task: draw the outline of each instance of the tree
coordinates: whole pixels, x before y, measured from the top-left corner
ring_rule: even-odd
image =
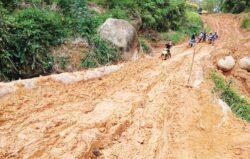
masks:
[[[211,13],[214,12],[219,12],[221,7],[221,0],[208,0],[203,3],[203,8]]]
[[[139,13],[142,19],[143,23],[143,28],[148,28],[155,29],[159,31],[165,31],[169,29],[176,30],[185,21],[186,1],[187,0],[143,0],[145,1],[139,0],[105,0],[101,3],[108,8],[111,9],[119,8],[119,9],[128,11],[131,16],[131,13]]]
[[[250,8],[250,4],[249,0],[222,0],[222,11],[224,12],[239,13],[244,11],[245,9]]]
[[[0,0],[0,2],[1,2],[3,7],[8,9],[8,10],[12,11],[19,5],[20,1],[18,0]]]

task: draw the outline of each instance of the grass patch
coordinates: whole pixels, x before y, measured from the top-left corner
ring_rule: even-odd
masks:
[[[97,59],[96,61],[95,54],[93,52],[89,51],[88,50],[86,57],[83,59],[82,60],[81,67],[86,68],[93,68],[97,67]]]
[[[68,62],[68,58],[64,56],[61,56],[59,59],[59,66],[61,69],[65,69],[65,67]]]
[[[162,40],[170,40],[175,43],[177,43],[185,38],[185,34],[181,32],[177,31],[178,32],[170,32],[162,33],[161,36]]]
[[[141,48],[142,46],[143,52],[144,52],[148,54],[150,53],[150,48],[147,42],[145,41],[143,37],[139,37],[139,41]]]
[[[244,98],[242,98],[240,94],[234,89],[231,86],[231,85],[233,81],[231,80],[228,82],[221,76],[216,73],[212,73],[212,78],[215,84],[213,91],[219,94],[220,98],[229,105],[231,109],[236,115],[238,117],[249,122],[250,122],[250,104],[248,100]]]
[[[85,68],[93,68],[99,65],[103,65],[110,64],[119,60],[119,54],[117,53],[117,49],[109,43],[103,40],[98,36],[94,36],[94,37],[90,39],[91,48],[92,49],[88,51],[86,57],[82,59],[82,63],[81,66]]]
[[[243,19],[243,21],[241,23],[241,28],[248,29],[250,28],[250,19],[248,18],[247,18]]]

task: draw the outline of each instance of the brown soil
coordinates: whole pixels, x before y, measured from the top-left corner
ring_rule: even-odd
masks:
[[[249,55],[249,45],[242,45],[242,41],[246,40],[249,44],[249,39],[243,31],[239,30],[239,23],[230,15],[211,15],[203,17],[213,28],[219,30],[220,40],[213,46],[203,43],[196,46],[196,55],[191,80],[187,83],[192,59],[193,49],[188,49],[185,44],[176,46],[172,49],[173,55],[172,59],[162,62],[158,57],[162,49],[161,47],[154,50],[156,57],[149,58],[145,57],[135,61],[126,63],[124,67],[118,71],[97,79],[82,81],[71,84],[66,84],[50,79],[40,80],[36,88],[32,89],[19,88],[16,92],[0,97],[0,158],[62,158],[69,159],[73,158],[142,159],[150,159],[154,158],[165,159],[219,159],[223,158],[230,159],[245,159],[250,158],[250,124],[235,117],[231,111],[226,111],[219,106],[218,99],[210,92],[213,86],[209,76],[210,71],[215,68],[212,61],[221,54],[225,54],[236,48],[235,57],[243,56],[241,51]],[[249,73],[245,71],[241,73],[249,80]],[[233,75],[237,76],[240,68],[235,68]]]
[[[86,54],[86,51],[88,47],[87,44],[87,42],[81,41],[79,41],[79,39],[81,40],[85,40],[83,39],[78,38],[73,41],[68,41],[64,44],[58,47],[55,47],[52,52],[53,57],[54,61],[53,72],[55,73],[70,72],[77,71],[81,69],[81,61]],[[64,65],[62,64],[62,60],[65,60],[65,64]],[[74,42],[78,40],[79,42]]]
[[[232,71],[224,73],[223,74],[229,79],[233,79],[236,81],[234,85],[241,93],[250,98],[250,73],[246,71],[241,69],[238,65],[238,61],[239,61],[241,57],[248,56],[250,56],[250,31],[242,30],[238,29],[240,28],[240,21],[239,15],[237,16],[229,14],[225,15],[226,14],[219,14],[217,15],[204,17],[205,21],[213,28],[217,29],[213,31],[218,31],[220,38],[217,43],[216,45],[215,43],[216,48],[213,53],[211,58],[213,61],[214,65],[216,65],[217,60],[222,57],[226,55],[230,55],[234,57],[237,61],[237,63],[235,67]]]

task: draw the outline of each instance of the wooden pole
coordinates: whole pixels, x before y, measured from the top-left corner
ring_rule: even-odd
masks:
[[[194,46],[194,48],[192,60],[190,71],[188,81],[188,86],[191,78],[192,72],[192,71],[194,63],[194,61],[196,50],[196,46]]]

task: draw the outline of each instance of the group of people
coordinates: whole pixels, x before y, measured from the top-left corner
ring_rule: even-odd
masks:
[[[201,32],[199,36],[197,38],[198,43],[202,42],[202,41],[204,42],[208,40],[209,44],[211,44],[215,42],[218,38],[218,33],[216,32],[207,34],[207,32],[205,31],[203,32]],[[161,58],[165,60],[169,58],[171,58],[171,54],[170,50],[173,45],[172,41],[167,41],[166,45],[165,43],[165,49],[164,47],[163,51],[161,55]],[[191,39],[189,43],[189,47],[191,47],[195,45],[196,41],[196,35],[194,32],[191,37]]]
[[[197,39],[199,43],[203,41],[204,43],[207,39],[209,43],[209,44],[213,44],[215,41],[216,40],[218,39],[218,34],[217,32],[211,33],[208,35],[206,31],[202,32],[201,32]],[[195,45],[196,41],[196,35],[194,32],[191,37],[191,39],[189,43],[190,48],[191,47]]]

